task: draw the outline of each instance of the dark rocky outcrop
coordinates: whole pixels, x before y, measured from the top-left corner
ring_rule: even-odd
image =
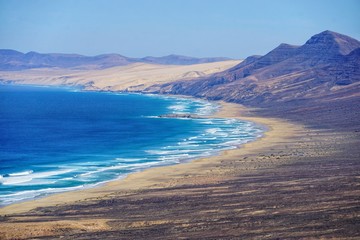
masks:
[[[160,115],[157,117],[162,118],[178,118],[195,119],[200,119],[204,117],[202,117],[197,115],[186,113],[182,113],[184,114],[170,114]]]

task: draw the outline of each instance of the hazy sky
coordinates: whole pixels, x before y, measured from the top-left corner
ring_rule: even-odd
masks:
[[[338,32],[360,39],[360,0],[257,0],[129,0],[0,0],[0,48],[6,48],[18,50],[23,52],[34,51],[45,53],[53,52],[76,53],[91,55],[106,53],[119,53],[129,57],[158,56],[177,54],[201,57],[212,56],[223,56],[235,58],[242,58],[255,54],[264,54],[283,42],[300,45],[313,35],[326,30],[330,30]]]

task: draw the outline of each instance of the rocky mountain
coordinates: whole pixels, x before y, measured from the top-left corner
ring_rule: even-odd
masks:
[[[172,55],[161,57],[130,58],[117,54],[105,54],[91,57],[75,54],[45,54],[34,52],[22,53],[14,50],[0,49],[0,70],[9,71],[28,69],[33,68],[50,68],[54,67],[63,68],[88,69],[102,69],[117,66],[122,66],[138,62],[158,64],[177,65],[187,65],[203,63],[207,63],[228,60],[228,58],[196,58],[177,55]]]
[[[222,100],[244,104],[248,106],[273,109],[274,112],[286,112],[290,117],[293,112],[292,118],[296,118],[300,107],[309,109],[327,104],[326,110],[340,102],[348,101],[346,108],[349,112],[358,110],[349,110],[360,104],[360,42],[350,37],[330,31],[325,31],[311,37],[303,46],[297,46],[282,44],[264,56],[252,56],[247,58],[243,62],[228,70],[199,79],[188,81],[179,81],[149,88],[149,92],[189,95],[215,100]]]
[[[325,95],[334,93],[342,87],[352,84],[357,84],[360,80],[360,61],[359,54],[360,42],[347,36],[329,31],[325,31],[312,37],[302,46],[294,46],[286,44],[281,44],[276,48],[264,56],[251,56],[241,63],[230,69],[220,73],[215,74],[209,77],[190,81],[180,81],[166,85],[156,86],[151,90],[153,90],[159,87],[158,91],[163,93],[182,94],[186,94],[213,99],[221,99],[233,102],[263,104],[303,98],[315,98]]]

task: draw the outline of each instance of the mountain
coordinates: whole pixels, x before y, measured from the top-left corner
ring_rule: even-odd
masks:
[[[311,98],[332,93],[336,86],[344,86],[346,82],[350,84],[360,81],[360,61],[358,57],[360,42],[347,36],[329,31],[325,31],[312,37],[302,46],[296,46],[285,44],[281,44],[276,48],[264,56],[252,56],[246,59],[241,63],[230,69],[212,76],[191,81],[180,81],[166,85],[159,86],[159,92],[177,94],[186,94],[213,99],[220,99],[233,102],[262,104],[285,101],[296,98]]]
[[[179,81],[159,86],[153,86],[146,91],[160,93],[190,95],[215,100],[222,100],[244,104],[248,106],[273,109],[274,112],[286,112],[289,116],[293,113],[293,118],[297,117],[299,107],[308,107],[328,105],[326,109],[340,102],[349,101],[350,105],[346,105],[348,112],[356,105],[360,105],[360,42],[350,37],[330,31],[325,31],[311,37],[303,46],[295,46],[287,44],[281,44],[264,56],[252,56],[247,58],[241,63],[228,70],[206,77],[190,81]]]
[[[33,68],[50,68],[54,67],[63,68],[90,69],[102,69],[117,66],[122,66],[138,62],[158,64],[179,65],[187,65],[203,63],[207,63],[228,60],[228,58],[196,58],[177,55],[172,55],[161,57],[130,58],[117,54],[105,54],[91,57],[75,54],[61,54],[57,53],[53,54],[45,54],[34,52],[29,52],[25,54],[14,50],[0,49],[0,70],[9,71],[28,69]]]
[[[141,61],[148,63],[162,64],[169,65],[188,65],[204,63],[216,62],[230,60],[232,59],[228,58],[221,57],[209,58],[195,58],[186,56],[176,55],[172,54],[174,55],[170,55],[162,57],[153,57],[149,56],[144,58],[141,58]]]

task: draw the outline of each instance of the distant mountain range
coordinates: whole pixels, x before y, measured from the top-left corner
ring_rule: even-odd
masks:
[[[360,42],[347,36],[337,33],[329,31],[325,31],[312,37],[302,46],[295,46],[287,44],[281,44],[276,48],[263,56],[252,56],[247,58],[235,67],[208,77],[191,81],[180,81],[154,87],[153,90],[163,93],[180,94],[185,94],[219,100],[220,99],[232,102],[267,105],[267,103],[280,102],[297,99],[317,98],[342,92],[342,96],[347,90],[354,91],[345,87],[354,84],[359,88],[360,78]]]
[[[228,58],[217,57],[213,58],[196,58],[178,55],[170,55],[162,57],[131,58],[116,54],[106,54],[94,56],[86,56],[75,54],[67,54],[55,53],[45,54],[34,52],[23,53],[14,50],[4,49],[0,49],[0,70],[5,71],[12,71],[36,68],[51,68],[56,67],[61,68],[84,69],[101,69],[127,65],[133,63],[147,63],[173,65],[187,65],[205,63],[216,62],[218,61],[231,60]]]

